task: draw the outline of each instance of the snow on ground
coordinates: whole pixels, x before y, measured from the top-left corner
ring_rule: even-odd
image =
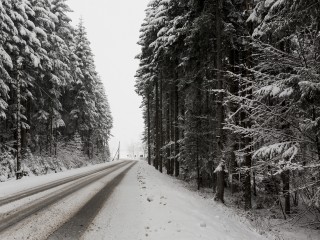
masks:
[[[298,225],[294,225],[290,224],[290,222],[286,223],[285,224],[283,220],[274,220],[269,224],[271,225],[270,229],[271,229],[273,234],[279,237],[278,238],[278,239],[285,240],[320,240],[320,232],[319,230],[311,229],[306,227],[302,227]]]
[[[38,176],[30,176],[24,177],[20,180],[16,181],[18,180],[13,179],[9,181],[5,182],[0,182],[0,198],[17,193],[24,190],[40,186],[53,181],[83,173],[102,168],[106,166],[114,164],[118,162],[107,162],[109,163],[105,163],[94,165],[88,166],[81,168],[76,169],[68,170],[64,172],[55,173],[51,173],[46,175]]]
[[[162,240],[247,240],[252,240],[266,239],[257,233],[249,224],[240,221],[240,218],[231,210],[220,204],[214,202],[213,199],[204,199],[196,193],[185,188],[183,183],[180,181],[158,172],[144,162],[140,161],[134,167],[126,176],[114,192],[86,232],[83,239],[94,239],[98,240],[103,239],[114,240],[118,239],[125,240],[139,239]]]
[[[259,235],[252,225],[244,217],[240,217],[234,210],[213,201],[212,195],[200,196],[198,192],[187,189],[186,183],[164,174],[160,173],[143,161],[139,161],[127,174],[108,200],[105,205],[89,227],[82,239],[134,240],[200,240],[204,239],[211,240],[252,240],[267,239],[266,236]],[[50,229],[54,229],[78,210],[92,196],[117,174],[116,172],[97,182],[71,195],[47,209],[43,210],[31,217],[33,220],[24,221],[16,226],[17,229],[24,229],[23,236],[31,236],[35,237],[34,232],[39,232],[37,239],[42,239]],[[6,196],[17,193],[23,190],[45,184],[59,179],[76,175],[115,164],[116,162],[96,165],[38,177],[26,177],[18,181],[13,180],[0,184],[0,198]],[[274,228],[268,223],[261,219],[261,225],[270,226],[262,229],[258,224],[254,224],[258,231],[270,235],[269,239],[300,240],[320,240],[318,231],[311,231],[304,228],[285,226],[281,223],[276,223]],[[2,207],[0,215],[11,209],[40,198],[63,187],[63,185]],[[44,228],[43,221],[49,223],[45,232],[38,231],[37,226]],[[8,237],[13,234],[10,230]]]

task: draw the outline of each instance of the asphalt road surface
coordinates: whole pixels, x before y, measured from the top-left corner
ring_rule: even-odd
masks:
[[[132,161],[123,161],[94,170],[48,183],[35,188],[25,190],[17,194],[0,198],[0,239],[79,239],[111,195],[113,191],[136,162]]]

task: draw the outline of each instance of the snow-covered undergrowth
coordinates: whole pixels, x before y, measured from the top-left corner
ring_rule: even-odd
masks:
[[[22,163],[22,167],[24,175],[31,176],[36,176],[43,175],[51,173],[64,171],[68,169],[72,169],[94,164],[101,163],[109,160],[101,154],[96,154],[91,160],[80,150],[71,146],[65,145],[67,146],[61,146],[57,151],[56,155],[50,156],[47,155],[33,154],[28,150],[23,156]],[[8,152],[0,153],[0,182],[4,182],[10,179],[15,177],[16,161],[13,155]]]
[[[15,162],[13,157],[9,152],[5,152],[0,154],[0,182],[4,182],[5,181],[9,178],[11,178],[14,176]]]
[[[225,197],[225,207],[235,214],[238,220],[251,226],[260,234],[267,237],[268,239],[283,240],[320,240],[320,232],[314,224],[310,224],[310,222],[315,221],[316,217],[319,213],[305,206],[301,203],[298,207],[292,209],[293,213],[289,216],[287,215],[285,220],[280,205],[274,202],[267,194],[256,197],[253,196],[253,209],[250,211],[245,211],[242,193],[235,193],[233,194],[226,188]],[[185,182],[184,186],[188,189],[198,194],[204,199],[212,200],[215,196],[211,188],[203,188],[198,192],[196,182]],[[319,221],[317,221],[318,225]]]

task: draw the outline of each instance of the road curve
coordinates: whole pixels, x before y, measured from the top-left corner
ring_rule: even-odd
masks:
[[[88,201],[98,205],[89,211],[84,210],[90,205],[85,204],[76,215],[84,216],[84,214],[89,214],[88,223],[84,223],[81,225],[86,226],[92,220],[104,202],[112,192],[112,190],[121,180],[126,173],[135,163],[129,162],[121,162],[111,166],[105,167],[105,168],[89,172],[89,175],[79,174],[73,178],[71,177],[56,181],[40,187],[25,191],[16,199],[19,199],[47,190],[49,186],[59,186],[65,184],[62,189],[59,189],[43,197],[9,212],[4,215],[0,216],[0,233],[9,229],[16,224],[43,209],[45,209],[49,206],[57,202],[79,190],[103,178],[119,169],[124,168],[119,175],[118,175],[93,197]],[[54,234],[51,236],[56,236],[61,233],[61,230]],[[66,224],[69,224],[73,221],[69,220]],[[2,199],[3,203],[4,202],[9,200]],[[74,217],[70,218],[74,220]],[[69,239],[75,239],[74,237]],[[105,195],[108,191],[109,193]]]

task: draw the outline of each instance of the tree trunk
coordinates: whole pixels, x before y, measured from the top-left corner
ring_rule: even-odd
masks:
[[[236,178],[236,157],[235,153],[236,149],[235,144],[233,144],[231,152],[230,163],[230,170],[229,170],[231,175],[230,177],[230,181],[231,193],[233,194],[237,192],[238,191],[238,187],[236,183],[235,184]]]
[[[252,207],[252,199],[251,201],[252,195],[251,177],[252,159],[252,148],[250,147],[252,143],[252,141],[251,137],[245,137],[245,142],[247,150],[246,149],[245,164],[244,189],[245,206],[245,210],[250,210]],[[247,45],[248,50],[247,48],[245,51],[245,58],[246,64],[248,68],[252,67],[253,63],[252,58],[251,46]],[[246,94],[250,100],[251,98],[252,100],[252,94],[253,96],[251,85],[251,83],[247,83],[249,84],[244,84],[243,88],[244,94]],[[251,110],[247,110],[250,112],[247,114],[244,113],[244,119],[241,120],[244,122],[244,126],[249,129],[252,125],[250,118],[249,118],[251,114]],[[251,8],[251,2],[247,0],[246,2],[245,0],[246,5],[245,7],[248,12]],[[253,33],[253,25],[249,22],[248,27],[248,28],[250,35]],[[251,77],[249,72],[245,70],[245,74],[247,78]],[[245,93],[244,89],[249,89]],[[246,119],[246,122],[243,121]]]
[[[244,137],[245,145],[246,149],[245,154],[245,161],[244,170],[245,168],[244,177],[244,192],[245,206],[245,210],[248,210],[252,208],[252,204],[251,200],[252,196],[251,175],[252,161],[252,155],[251,150],[252,150],[250,146],[253,140],[249,137]],[[245,128],[251,128],[251,123],[249,118],[248,120],[248,116],[250,116],[250,113],[247,114],[243,112],[241,118],[242,123]],[[252,90],[250,90],[246,92],[243,90],[244,94],[248,96],[248,98],[252,98]],[[250,53],[246,53],[246,58],[249,59],[251,55]],[[248,84],[244,84],[243,89],[249,88]],[[250,63],[247,63],[248,66],[250,66]],[[246,74],[248,78],[248,73],[246,73]]]
[[[58,138],[58,130],[56,127],[55,132],[55,142],[54,146],[55,152],[54,151],[55,156],[57,156],[57,152]]]
[[[161,76],[160,83],[160,91],[159,96],[160,94],[159,101],[159,146],[160,144],[159,151],[159,170],[162,174],[163,170],[163,149],[162,151],[163,145],[163,120],[162,122],[163,114],[163,83],[162,78]]]
[[[171,107],[171,112],[170,116],[171,122],[170,141],[171,143],[174,142],[175,136],[175,109],[174,104],[175,100],[175,93],[174,86],[172,86],[171,91],[171,99],[170,103]],[[175,144],[171,144],[170,147],[170,174],[173,175],[174,173],[175,154]]]
[[[251,163],[252,159],[251,157],[251,153],[247,153],[245,157],[245,167],[246,165],[244,176],[244,194],[245,206],[245,210],[249,210],[252,208],[251,197]]]
[[[147,101],[147,129],[148,127],[147,132],[147,137],[148,153],[148,164],[151,165],[151,141],[150,137],[151,133],[151,117],[150,113],[151,111],[150,107],[151,109],[150,98],[150,94],[148,94]]]
[[[200,170],[199,155],[199,151],[198,142],[197,145],[197,151],[196,155],[197,155],[196,159],[197,173],[197,189],[200,190],[200,186],[201,182],[200,177]]]
[[[291,171],[287,170],[283,172],[282,172],[281,176],[283,183],[283,192],[285,200],[285,212],[286,214],[290,214],[291,212],[290,193],[290,172]]]
[[[157,79],[155,82],[155,102],[156,100],[155,107],[155,144],[155,155],[154,166],[158,171],[159,165],[160,152],[159,131],[159,84]]]
[[[256,173],[254,170],[252,176],[253,174],[252,178],[253,176],[253,194],[256,198],[257,195],[257,191],[256,178]]]
[[[28,147],[28,130],[24,127],[21,126],[21,155],[24,156]],[[30,99],[28,98],[24,103],[26,107],[26,110],[25,115],[27,119],[29,126],[30,124],[29,120],[31,119]],[[23,105],[23,103],[19,103],[22,105]]]
[[[222,0],[217,0],[216,5],[216,56],[217,86],[217,90],[222,90],[218,92],[217,105],[217,127],[216,131],[217,153],[217,158],[220,163],[219,164],[223,170],[223,171],[217,171],[217,178],[216,195],[215,199],[218,201],[224,202],[224,166],[224,162],[222,154],[223,150],[223,145],[222,141],[223,135],[223,99],[224,95],[221,91],[223,90],[223,82],[221,74],[222,68],[222,41],[221,37],[222,31],[222,18],[221,14],[222,10]]]
[[[237,144],[238,136],[232,132],[228,132],[230,133],[228,134],[231,146],[231,150],[229,166],[229,175],[231,190],[231,194],[235,193],[239,190],[238,185],[234,182],[238,181],[237,176],[237,165],[235,152],[237,151],[238,143]],[[240,62],[239,55],[239,50],[237,49],[233,49],[235,50],[230,51],[230,63],[232,67],[232,71],[237,74],[240,74],[239,67]],[[236,95],[239,93],[239,83],[238,79],[231,79],[230,86],[230,90],[229,90],[231,94]],[[231,112],[233,113],[237,112],[239,106],[235,103],[230,102],[230,103],[229,107]],[[239,124],[238,117],[239,116],[235,116],[235,122],[237,126]]]
[[[174,168],[175,176],[178,177],[180,173],[179,168],[179,162],[178,158],[179,150],[179,124],[178,120],[179,110],[179,96],[178,87],[176,84],[175,89],[175,102],[174,107],[175,105],[174,114],[174,147],[175,151],[174,153],[175,155],[174,160],[175,160],[174,164]]]
[[[53,109],[51,106],[50,121],[50,127],[49,138],[50,146],[49,144],[50,152],[50,158],[52,155],[53,150],[52,152],[53,147],[52,149],[53,141]],[[52,106],[52,103],[51,104]]]
[[[223,203],[224,203],[224,185],[225,171],[225,167],[223,163],[221,163],[220,167],[222,168],[217,171],[216,172],[217,179],[216,186],[217,186],[216,188],[215,201],[219,201]]]
[[[172,147],[168,145],[171,144],[170,135],[171,122],[170,119],[170,96],[168,92],[167,94],[167,109],[166,132],[166,142],[168,146],[167,145],[166,152],[166,163],[167,173],[168,175],[171,174],[171,166],[170,157],[171,153],[170,148]]]
[[[90,160],[91,158],[92,160],[93,155],[92,154],[93,151],[90,150],[92,150],[91,147],[92,147],[91,140],[92,131],[91,127],[88,131],[87,144],[87,154]]]
[[[18,72],[17,77],[17,117],[17,127],[16,125],[17,133],[17,162],[16,177],[17,179],[21,179],[23,176],[22,172],[21,159],[21,119],[20,115],[21,109],[21,102],[20,83],[20,76]]]
[[[316,150],[317,152],[319,163],[320,161],[320,143],[319,139],[318,134],[316,134],[315,139]],[[312,120],[315,121],[317,117],[316,110],[315,106],[313,104],[312,115]]]

